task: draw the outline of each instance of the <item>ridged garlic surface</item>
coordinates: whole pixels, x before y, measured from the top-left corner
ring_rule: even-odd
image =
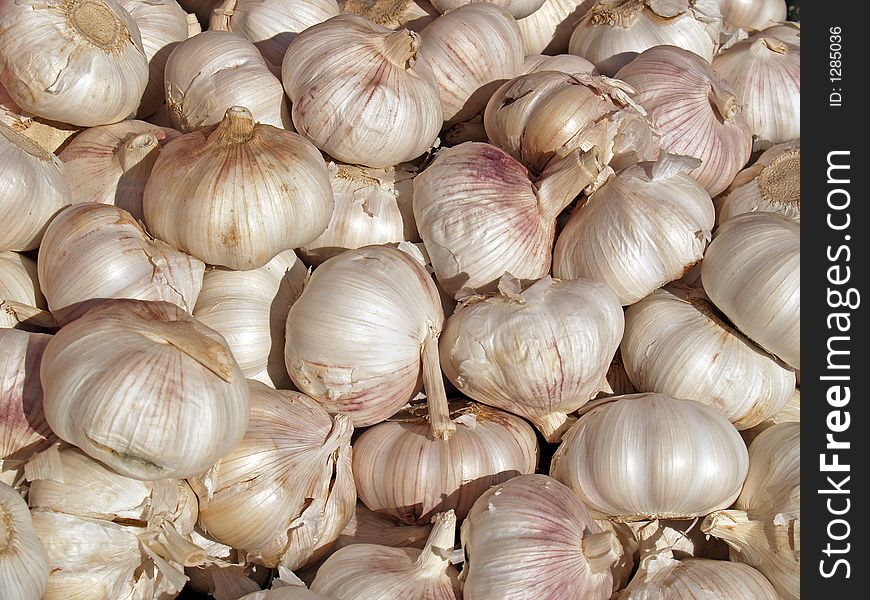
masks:
[[[249,410],[247,384],[224,339],[171,303],[112,299],[104,302],[60,330],[48,343],[40,370],[46,419],[55,434],[128,477],[146,480],[189,477],[206,471],[241,440],[246,430]]]
[[[729,554],[728,546],[722,541],[703,533],[700,529],[698,519],[691,520],[665,520],[639,521],[627,523],[613,523],[614,527],[628,528],[636,549],[638,565],[642,565],[655,556],[672,556],[679,560],[693,557],[717,560],[728,560]]]
[[[583,73],[594,74],[598,74],[597,70],[593,64],[582,57],[570,54],[560,54],[553,56],[538,54],[525,55],[522,71],[522,75],[538,71],[558,71],[571,74]]]
[[[476,499],[491,486],[501,483],[515,476],[533,473],[536,469],[539,450],[534,430],[520,418],[502,411],[471,403],[457,402],[451,406],[451,416],[456,424],[456,431],[447,443],[430,435],[426,417],[411,410],[401,412],[389,420],[366,429],[353,445],[353,471],[360,499],[369,509],[392,516],[408,524],[425,525],[438,513],[452,509],[460,521],[464,519]]]
[[[665,45],[680,47],[697,55],[708,62],[713,59],[721,26],[721,18],[717,4],[718,0],[672,0],[665,2],[650,0],[601,0],[588,10],[583,18],[574,29],[569,42],[569,52],[583,57],[593,62],[601,73],[611,76],[642,52],[654,46]]]
[[[606,600],[612,595],[613,577],[610,568],[621,557],[622,549],[613,531],[605,531],[595,522],[584,504],[571,489],[546,475],[532,474],[513,478],[507,482],[491,488],[477,500],[461,528],[461,541],[465,554],[463,598],[469,600]]]
[[[358,16],[344,14],[310,27],[296,37],[284,57],[281,74],[284,88],[292,103],[293,122],[297,130],[324,152],[342,162],[378,168],[387,168],[420,156],[434,145],[442,124],[438,85],[430,69],[419,58],[421,42],[420,34],[407,30],[392,31]]]
[[[202,284],[204,263],[196,258],[176,250],[167,244],[150,236],[131,214],[116,206],[86,202],[67,207],[52,220],[43,239],[37,261],[40,286],[51,310],[60,323],[67,323],[79,317],[92,307],[110,298],[126,298],[171,302],[188,312],[192,311]]]
[[[771,417],[763,421],[757,425],[746,430],[740,432],[747,446],[763,431],[778,423],[795,422],[800,423],[800,388],[796,388],[783,408]]]
[[[670,153],[692,156],[702,161],[700,165],[688,173],[702,185],[712,197],[725,190],[751,157],[752,133],[741,111],[740,98],[732,84],[715,72],[709,63],[691,52],[672,46],[656,46],[643,52],[616,73],[616,77],[624,81],[638,91],[633,99],[645,109],[661,135],[660,142],[662,149]]]
[[[18,491],[0,481],[0,578],[4,600],[41,600],[45,591],[50,569],[48,555],[33,525],[31,514],[25,501]]]
[[[485,0],[486,3],[492,4],[502,9],[515,18],[518,19],[531,15],[535,12],[544,4],[544,0]],[[478,3],[485,3],[478,0],[431,0],[434,7],[442,14],[454,11],[466,5]]]
[[[0,251],[0,328],[33,329],[33,321],[28,320],[46,307],[45,299],[40,289],[38,280],[37,263],[23,254],[9,251]]]
[[[0,211],[4,216],[4,225],[0,233],[0,250],[24,251],[38,248],[47,224],[58,210],[71,203],[71,193],[62,161],[55,155],[1,122],[0,124]]]
[[[593,513],[606,516],[616,522],[661,519],[691,519],[730,506],[740,493],[748,468],[748,454],[742,438],[728,419],[710,407],[695,401],[676,399],[658,393],[640,393],[616,397],[584,414],[565,435],[552,460],[550,474],[573,489]]]
[[[2,83],[0,83],[0,123],[5,124],[25,137],[30,139],[49,152],[55,152],[64,145],[65,141],[80,131],[81,127],[40,118],[20,108],[9,95]]]
[[[568,414],[578,409],[597,393],[604,383],[607,371],[623,333],[624,320],[621,306],[612,291],[603,283],[582,279],[559,281],[547,276],[522,290],[516,280],[502,279],[499,294],[472,297],[460,305],[446,322],[440,345],[443,372],[462,393],[478,401],[521,416],[531,421],[549,441],[557,441],[571,423]]]
[[[419,32],[441,14],[426,0],[337,0],[342,14],[351,14],[360,16],[373,23],[395,30],[404,28],[414,31]]]
[[[271,65],[280,66],[287,48],[297,34],[314,25],[341,13],[336,0],[224,0],[219,2],[212,12],[209,24],[209,31],[218,30],[229,31],[240,34],[255,44],[262,55]]]
[[[787,3],[783,0],[718,0],[724,23],[730,30],[743,29],[747,31],[751,31],[763,29],[775,23],[780,23],[786,20],[787,14]]]
[[[510,79],[520,74],[524,60],[521,37],[515,19],[499,6],[488,2],[477,2],[458,6],[436,19],[421,32],[422,43],[419,60],[431,70],[438,84],[443,120],[448,123],[467,120],[483,110],[490,97],[504,79]]]
[[[719,204],[718,221],[720,225],[738,214],[757,212],[774,212],[789,217],[800,224],[800,139],[776,145],[765,151],[754,164],[739,173]]]
[[[778,22],[762,29],[760,35],[775,37],[790,45],[800,47],[800,30],[801,32],[800,22],[789,21]]]
[[[581,200],[571,213],[555,244],[553,267],[554,276],[564,279],[583,277],[605,282],[615,292],[622,305],[631,305],[668,282],[677,279],[702,258],[715,223],[715,209],[709,193],[689,174],[699,162],[691,158],[669,155],[663,151],[657,161],[638,163],[617,174],[591,195]]]
[[[244,551],[249,560],[273,568],[281,565],[289,569],[296,569],[326,551],[350,518],[356,503],[356,495],[351,468],[350,441],[353,428],[348,417],[341,415],[332,417],[314,400],[296,392],[274,390],[259,382],[250,381],[251,413],[247,434],[235,447],[223,456],[209,472],[191,481],[200,501],[199,523],[203,530],[220,542]]]
[[[297,134],[255,121],[250,110],[234,105],[218,125],[183,135],[166,146],[155,163],[143,195],[143,210],[148,228],[155,236],[211,265],[225,266],[235,270],[247,270],[262,267],[278,254],[312,241],[324,231],[332,214],[334,202],[325,161],[313,145]],[[178,172],[188,175],[179,179]]]
[[[20,2],[4,2],[0,7],[0,81],[17,104],[26,111],[47,119],[84,126],[92,126],[116,122],[127,118],[135,112],[148,81],[148,64],[137,25],[132,17],[114,0],[25,0]]]
[[[795,369],[800,369],[800,224],[780,214],[759,212],[736,215],[718,228],[701,264],[701,276],[704,289],[711,300],[739,330],[769,352],[777,356]]]
[[[517,20],[523,42],[523,47],[525,55],[538,54],[554,55],[568,52],[568,44],[573,31],[577,24],[583,17],[588,9],[594,5],[596,0],[546,0],[539,9],[528,16]]]
[[[281,83],[255,45],[240,34],[216,30],[203,32],[175,46],[167,60],[164,71],[165,96],[171,122],[176,129],[187,132],[220,123],[228,110],[235,106],[241,106],[249,110],[256,122],[288,130],[293,130],[289,107]]]
[[[620,345],[626,371],[638,391],[662,393],[675,398],[691,399],[709,405],[727,417],[739,431],[747,429],[775,415],[791,398],[795,385],[794,372],[765,352],[727,323],[702,290],[673,285],[657,290],[625,311],[625,332]]]
[[[73,203],[96,202],[115,205],[130,213],[135,220],[143,220],[142,195],[154,163],[165,144],[179,136],[179,132],[138,120],[129,120],[114,124],[89,128],[75,136],[58,155],[65,165],[65,171],[71,190]]]

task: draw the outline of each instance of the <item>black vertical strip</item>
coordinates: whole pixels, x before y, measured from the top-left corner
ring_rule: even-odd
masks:
[[[801,378],[802,418],[801,595],[805,598],[863,598],[861,581],[870,552],[865,541],[864,509],[868,504],[867,485],[870,481],[867,454],[870,429],[862,386],[866,380],[868,353],[862,350],[868,338],[866,311],[870,308],[870,292],[866,285],[870,255],[868,249],[870,219],[866,181],[870,176],[866,141],[862,140],[866,127],[864,91],[860,86],[869,67],[864,23],[868,15],[868,2],[805,2],[801,10],[802,82],[802,160],[801,164],[802,210],[802,347]]]

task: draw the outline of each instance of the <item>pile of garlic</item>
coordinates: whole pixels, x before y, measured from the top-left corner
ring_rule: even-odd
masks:
[[[800,27],[785,21],[784,0],[25,0],[0,2],[0,380],[0,596],[17,600],[239,600],[574,600],[799,598],[800,242]]]

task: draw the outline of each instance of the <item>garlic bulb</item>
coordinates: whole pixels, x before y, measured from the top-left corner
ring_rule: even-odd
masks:
[[[734,509],[716,512],[706,517],[700,526],[704,532],[725,540],[731,548],[731,559],[754,567],[767,577],[783,600],[797,600],[800,596],[800,423],[779,423],[762,432],[749,446],[749,472],[743,490],[734,505]]]
[[[447,413],[447,402],[439,362],[437,346],[444,318],[438,290],[422,263],[402,250],[384,246],[372,246],[345,252],[326,261],[314,271],[300,296],[290,309],[286,329],[285,362],[289,375],[299,389],[319,402],[330,411],[349,414],[356,428],[375,424],[393,415],[417,393],[421,377],[434,412],[431,416],[434,436],[446,439],[455,427]]]
[[[267,62],[273,65],[280,66],[287,48],[297,34],[311,26],[341,14],[336,0],[222,0],[212,12],[209,24],[209,30],[231,31],[242,35],[255,44]]]
[[[429,523],[436,513],[453,510],[459,520],[464,519],[476,499],[488,488],[518,475],[534,473],[537,463],[539,449],[534,430],[520,418],[505,412],[472,403],[458,402],[451,405],[451,415],[457,429],[448,443],[430,436],[424,411],[411,409],[399,413],[389,420],[366,429],[353,445],[353,471],[360,500],[371,510],[390,515],[406,523],[420,525]]]
[[[730,506],[740,492],[748,469],[747,450],[740,435],[728,419],[708,406],[692,400],[674,399],[656,392],[618,396],[584,414],[565,435],[552,460],[550,474],[572,488],[592,511],[617,521],[630,521],[660,519],[691,519]]]
[[[523,42],[523,47],[525,55],[538,54],[555,55],[567,52],[570,38],[576,25],[590,8],[594,5],[596,0],[546,0],[539,9],[528,16],[517,20]]]
[[[752,133],[763,147],[800,138],[800,47],[790,46],[777,38],[759,34],[735,44],[717,55],[713,60],[713,68],[731,83],[735,91],[742,101],[742,111]]]
[[[142,194],[153,165],[163,146],[180,135],[176,130],[155,126],[144,121],[130,120],[114,124],[90,128],[77,135],[59,154],[59,158],[66,164],[65,172],[70,185],[73,203],[96,202],[115,205],[130,213],[135,220],[142,220]]]
[[[111,123],[125,119],[135,111],[148,81],[148,66],[137,25],[131,16],[114,0],[28,0],[21,2],[4,2],[0,7],[0,81],[21,109],[47,119],[84,126],[92,126]]]
[[[35,323],[29,319],[39,313],[46,306],[44,297],[39,287],[36,262],[19,253],[7,251],[0,251],[0,328],[32,329]]]
[[[559,71],[571,74],[587,73],[591,75],[598,74],[597,70],[592,63],[581,57],[570,54],[560,54],[555,56],[551,56],[539,54],[533,54],[525,57],[522,69],[522,74],[526,74],[539,71]]]
[[[443,120],[451,123],[469,119],[484,109],[488,100],[504,79],[513,78],[520,73],[524,59],[520,34],[515,19],[501,8],[488,2],[476,2],[451,8],[450,12],[437,18],[421,32],[422,43],[419,60],[431,70],[438,84]]]
[[[244,270],[260,268],[279,253],[308,243],[321,234],[329,222],[334,202],[324,159],[314,146],[297,134],[254,121],[251,110],[236,106],[229,109],[220,124],[184,135],[165,147],[156,161],[144,191],[143,210],[148,227],[157,237],[209,264]],[[182,178],[176,176],[180,171],[188,175]]]
[[[50,341],[44,353],[40,372],[43,386],[43,402],[47,422],[58,437],[73,444],[125,476],[146,480],[193,476],[208,469],[239,442],[246,431],[249,410],[247,384],[224,339],[171,303],[124,300],[106,300],[83,316],[62,328]]]
[[[5,124],[22,135],[30,139],[49,152],[55,152],[62,148],[67,140],[80,131],[81,127],[44,119],[35,116],[21,109],[9,95],[5,88],[0,83],[0,123]]]
[[[228,109],[240,105],[249,110],[256,122],[292,130],[292,123],[286,97],[280,82],[255,46],[240,34],[223,31],[206,31],[175,46],[166,62],[164,73],[165,93],[171,122],[176,129],[185,132],[220,123]]]
[[[129,213],[115,206],[87,202],[66,207],[52,220],[43,239],[37,261],[40,285],[50,308],[60,323],[67,323],[79,317],[92,307],[109,298],[128,298],[172,302],[188,312],[192,310],[201,286],[205,266],[200,260],[178,251],[161,241],[151,237]]]
[[[746,165],[751,153],[751,132],[740,112],[740,100],[732,85],[713,70],[712,66],[696,55],[673,46],[657,46],[645,51],[617,72],[616,76],[637,90],[634,100],[646,109],[661,135],[660,143],[663,149],[672,153],[692,156],[701,160],[702,164],[689,172],[713,197],[725,190],[739,171]]]
[[[24,463],[36,453],[46,449],[57,440],[46,422],[42,402],[42,389],[39,377],[39,369],[45,347],[52,336],[43,334],[0,328],[0,424],[0,482],[12,486],[17,485],[22,479]]]
[[[277,255],[264,266],[248,271],[234,271],[223,268],[211,268],[204,274],[202,287],[192,313],[194,317],[223,336],[246,377],[256,379],[273,387],[287,387],[289,380],[283,361],[284,345],[284,329],[290,307],[302,291],[308,272],[291,249]]]
[[[773,24],[761,30],[760,35],[774,37],[790,45],[800,47],[800,22],[789,21]]]
[[[418,169],[410,163],[384,169],[379,169],[328,162],[328,167],[335,204],[330,223],[320,236],[299,248],[300,254],[308,264],[317,265],[345,250],[360,248],[368,245],[397,244],[402,241],[417,242],[419,238],[414,220],[412,201],[413,190],[412,183]]]
[[[348,418],[340,415],[333,418],[313,400],[299,393],[274,390],[259,382],[249,381],[251,400],[250,424],[244,438],[207,473],[190,481],[200,501],[200,527],[217,540],[245,552],[249,560],[270,567],[282,565],[289,569],[296,569],[325,551],[338,536],[354,510],[356,497],[351,469],[350,440],[353,429]]]
[[[764,29],[774,23],[780,23],[786,20],[787,14],[787,3],[783,0],[718,0],[724,23],[729,29],[734,30],[739,28],[749,31]]]
[[[521,416],[531,421],[549,441],[557,441],[571,423],[567,413],[573,412],[596,394],[604,382],[606,373],[623,333],[623,314],[617,298],[605,284],[585,279],[558,281],[546,276],[521,292],[519,282],[506,277],[500,282],[498,296],[474,296],[462,303],[447,321],[440,344],[443,372],[462,393],[476,400]]]
[[[338,0],[342,14],[351,14],[360,16],[371,22],[393,30],[398,30],[404,28],[414,31],[419,32],[439,16],[439,12],[434,8],[428,0]]]
[[[693,53],[710,63],[713,58],[721,26],[721,18],[717,4],[718,0],[671,0],[664,2],[657,0],[599,0],[584,16],[572,33],[569,44],[569,52],[583,57],[593,62],[601,73],[612,76],[644,50],[661,45],[675,46]]]
[[[504,10],[516,19],[526,17],[534,13],[544,4],[544,0],[482,0],[442,0],[431,0],[434,7],[442,14],[446,14],[467,5],[480,2],[490,3]]]
[[[764,152],[752,166],[745,169],[738,174],[719,206],[718,219],[720,225],[738,214],[757,212],[772,212],[779,213],[800,223],[800,139],[794,141],[777,145]]]
[[[436,515],[433,519],[433,528],[424,548],[420,550],[364,544],[358,544],[344,547],[329,557],[319,570],[311,586],[311,591],[341,600],[357,600],[362,597],[368,600],[458,600],[463,597],[457,571],[451,564],[447,556],[453,548],[457,517],[451,510]]]
[[[442,124],[442,118],[437,83],[430,69],[419,60],[421,41],[419,34],[406,30],[392,31],[354,15],[342,15],[308,28],[296,37],[285,55],[282,66],[282,82],[292,104],[293,122],[297,130],[330,156],[347,163],[379,168],[386,168],[418,157],[434,144]]]
[[[779,214],[759,212],[737,215],[720,226],[701,263],[701,276],[704,289],[713,302],[738,329],[766,350],[775,355],[796,369],[800,369],[800,224]]]
[[[624,335],[620,347],[627,373],[638,390],[663,393],[672,397],[695,400],[710,406],[726,416],[738,430],[747,429],[771,417],[783,408],[793,393],[795,382],[793,371],[777,361],[727,324],[702,290],[673,285],[656,291],[627,309]]]
[[[702,558],[688,558],[680,561],[664,554],[655,557],[643,564],[626,589],[616,596],[616,600],[645,600],[652,598],[663,600],[744,600],[750,598],[754,600],[779,600],[776,591],[768,580],[756,570],[745,565],[722,560],[714,560]]]
[[[795,422],[800,423],[800,389],[796,388],[783,408],[771,417],[763,421],[757,425],[749,429],[740,432],[747,446],[763,431],[778,423]]]
[[[59,209],[71,202],[71,195],[63,164],[58,157],[4,124],[0,123],[0,200],[0,211],[4,216],[4,225],[0,233],[0,251],[8,250],[23,251],[38,248],[47,223]]]
[[[715,210],[709,194],[687,173],[698,164],[697,160],[661,152],[657,161],[639,163],[621,172],[576,206],[556,242],[553,265],[554,276],[566,279],[585,277],[604,282],[613,289],[622,305],[633,304],[664,284],[679,278],[702,257],[715,222]]]
[[[146,117],[155,113],[163,103],[165,98],[164,79],[164,69],[169,55],[175,46],[189,37],[189,31],[187,14],[175,0],[117,0],[121,7],[128,12],[138,27],[144,52],[148,61],[149,71],[148,82],[136,113],[140,117]]]
[[[0,481],[0,579],[3,583],[3,596],[5,600],[40,600],[45,590],[50,568],[47,553],[34,528],[30,512],[24,500],[17,491]]]
[[[464,582],[463,599],[471,600],[606,600],[611,597],[613,577],[610,568],[619,559],[622,549],[613,530],[603,531],[574,492],[559,482],[545,475],[535,474],[516,477],[490,489],[477,500],[461,528],[461,542],[467,556],[463,571]]]

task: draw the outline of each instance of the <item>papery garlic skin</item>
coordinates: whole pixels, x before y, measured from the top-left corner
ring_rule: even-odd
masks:
[[[544,0],[435,0],[431,0],[434,7],[442,14],[454,11],[466,5],[478,3],[490,3],[501,8],[517,19],[529,16],[535,12],[544,4]]]
[[[550,473],[575,491],[591,511],[617,521],[630,521],[660,519],[691,519],[731,505],[740,492],[748,469],[748,454],[742,438],[728,419],[710,407],[692,400],[682,400],[655,393],[641,393],[616,397],[584,414],[565,435],[552,460]]]
[[[193,13],[204,28],[208,25],[211,13],[221,2],[221,0],[178,0],[179,4],[189,13]]]
[[[471,600],[607,600],[612,596],[613,578],[610,568],[618,559],[622,550],[613,531],[603,531],[574,492],[564,485],[545,475],[535,474],[516,477],[490,489],[478,499],[461,527],[461,540],[465,554],[463,599]]]
[[[10,250],[19,251],[31,250],[38,247],[47,224],[57,211],[71,202],[70,184],[66,181],[64,165],[58,157],[0,122],[0,193],[0,211],[4,216],[4,226],[0,232],[0,251]]]
[[[73,444],[125,476],[145,480],[188,477],[204,472],[237,444],[246,430],[249,410],[247,384],[223,338],[171,303],[134,300],[107,300],[56,333],[46,348],[40,370],[46,419],[58,437]]]
[[[127,298],[171,302],[188,312],[192,310],[201,286],[205,265],[202,261],[176,250],[167,244],[151,237],[129,213],[116,206],[87,202],[67,207],[52,220],[43,239],[37,262],[40,284],[50,308],[61,323],[66,323],[79,317],[92,307],[109,298]]]
[[[800,223],[800,139],[794,141],[774,146],[763,153],[752,166],[740,172],[719,204],[718,221],[720,225],[738,214],[757,212],[772,212],[781,214]]]
[[[800,422],[800,388],[796,388],[783,408],[771,417],[751,428],[740,432],[748,447],[760,433],[778,423]]]
[[[307,29],[296,37],[284,57],[281,74],[284,88],[292,103],[293,122],[297,130],[330,156],[347,163],[379,168],[386,168],[418,157],[434,144],[442,124],[438,86],[432,72],[419,59],[421,40],[419,34],[406,30],[392,31],[354,15],[339,15]]]
[[[722,541],[703,533],[700,529],[698,520],[656,520],[652,521],[639,521],[614,525],[628,528],[636,546],[638,561],[641,566],[655,556],[667,555],[682,560],[688,558],[700,558],[716,560],[728,560],[729,552],[728,546]]]
[[[55,152],[62,148],[66,141],[80,131],[81,127],[40,118],[21,109],[9,95],[5,88],[0,83],[0,123],[5,124],[22,135],[30,139],[49,152]]]
[[[289,586],[285,587],[273,588],[269,590],[262,590],[243,596],[238,600],[335,600],[335,597],[328,597],[311,591],[301,586]]]
[[[26,318],[46,307],[45,299],[39,287],[37,268],[36,262],[19,253],[8,251],[0,251],[0,328],[31,329],[30,324]]]
[[[41,600],[45,591],[50,569],[48,555],[33,525],[32,518],[26,503],[16,490],[0,481],[0,580],[3,586],[3,600]]]
[[[229,109],[220,124],[181,136],[165,147],[156,161],[143,194],[143,210],[149,230],[167,243],[208,263],[240,270],[258,269],[281,252],[306,244],[321,234],[329,222],[334,203],[325,161],[313,145],[297,134],[255,121],[250,110],[236,106]],[[185,178],[177,178],[177,172],[187,173]]]
[[[762,29],[760,35],[775,37],[790,45],[800,47],[800,22],[790,21],[776,23]]]
[[[800,225],[787,217],[774,213],[757,212],[737,215],[720,226],[701,263],[701,277],[704,289],[712,301],[738,329],[762,347],[796,369],[800,369]]]
[[[656,46],[645,51],[617,72],[616,76],[637,90],[634,100],[645,109],[661,136],[660,143],[663,150],[671,153],[692,156],[703,162],[688,173],[700,183],[712,197],[725,190],[751,157],[752,134],[741,112],[739,95],[731,84],[715,72],[710,64],[691,52],[672,46]]]
[[[789,400],[795,387],[794,372],[757,347],[754,343],[728,325],[702,291],[676,286],[669,286],[658,290],[627,309],[625,332],[620,345],[626,371],[639,391],[663,393],[672,397],[695,400],[708,405],[725,415],[739,431],[747,429],[775,415]]]
[[[255,122],[293,131],[289,107],[280,82],[254,44],[240,34],[216,30],[203,32],[177,45],[167,59],[164,72],[165,95],[171,122],[176,129],[187,132],[220,123],[229,109],[237,105],[250,110]]]
[[[786,20],[787,14],[787,3],[783,0],[718,0],[724,24],[732,30],[741,29],[750,31],[763,29],[775,23],[780,23]]]
[[[577,24],[591,7],[595,4],[596,0],[546,0],[539,9],[528,16],[517,21],[523,41],[523,47],[525,55],[540,54],[554,55],[567,52],[570,38]]]
[[[519,74],[524,60],[521,37],[515,19],[499,7],[488,2],[476,2],[451,8],[450,12],[439,17],[421,32],[422,43],[419,60],[431,70],[438,84],[443,120],[450,123],[467,120],[484,109],[490,96],[501,84],[501,80],[513,78]]]
[[[114,0],[26,0],[21,2],[4,2],[0,8],[0,81],[17,104],[26,111],[47,119],[84,126],[92,126],[116,122],[125,119],[135,111],[148,80],[148,66],[137,25],[131,16]]]
[[[590,62],[582,57],[571,54],[562,54],[551,56],[540,54],[534,54],[525,56],[522,70],[522,74],[526,74],[538,71],[558,71],[571,74],[581,73],[598,74],[596,67]]]
[[[58,155],[65,165],[65,172],[70,185],[73,203],[96,202],[115,205],[130,213],[135,220],[143,220],[142,205],[142,195],[153,165],[163,146],[180,135],[177,131],[137,120],[129,120],[114,124],[89,128],[72,139]]]
[[[389,516],[370,510],[359,500],[350,519],[333,546],[334,550],[353,544],[375,544],[394,547],[410,547],[422,549],[432,529],[431,522],[421,525],[408,525],[400,522]]]
[[[439,16],[439,12],[431,4],[428,0],[337,0],[343,14],[352,14],[360,16],[373,23],[395,30],[404,28],[414,31],[419,32]]]
[[[242,35],[255,44],[267,62],[273,65],[280,66],[287,48],[297,34],[309,27],[340,14],[340,9],[336,0],[222,0],[212,12],[208,30],[218,30],[231,31]]]

